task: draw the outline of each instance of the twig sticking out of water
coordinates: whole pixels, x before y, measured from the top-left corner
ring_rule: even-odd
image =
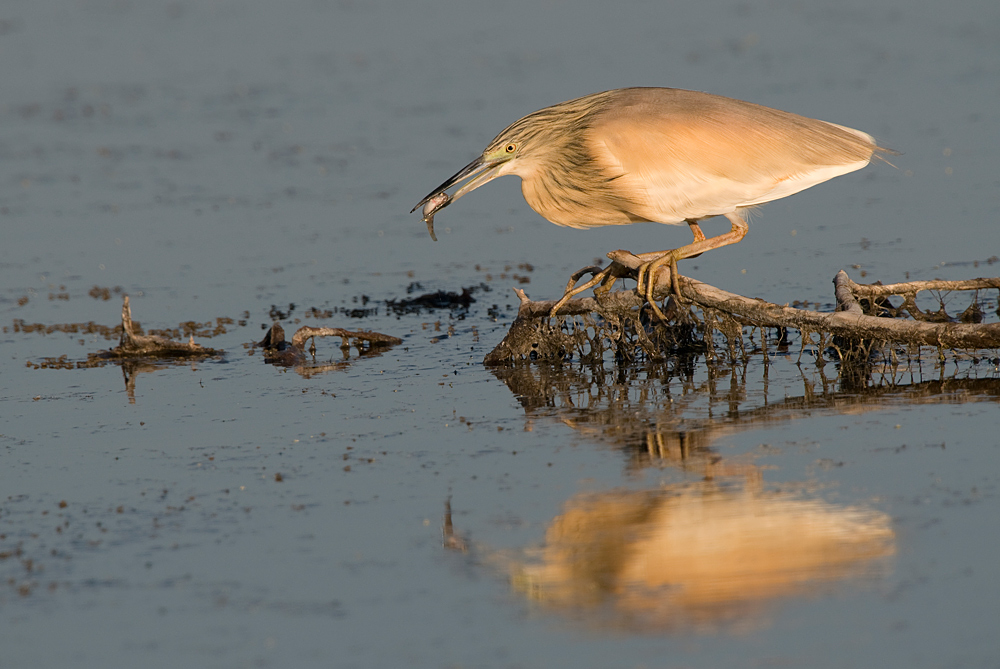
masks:
[[[112,349],[95,354],[94,357],[105,359],[151,358],[170,358],[201,357],[221,355],[221,351],[203,347],[195,342],[192,336],[187,343],[153,335],[142,335],[138,334],[132,320],[129,298],[126,294],[123,299],[122,318],[122,332],[119,345]]]

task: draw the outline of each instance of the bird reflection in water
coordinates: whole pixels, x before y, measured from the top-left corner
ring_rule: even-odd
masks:
[[[574,496],[549,526],[542,547],[516,557],[498,552],[486,558],[510,575],[514,589],[546,609],[609,628],[656,632],[755,628],[766,624],[768,612],[782,599],[815,595],[830,590],[835,582],[885,574],[896,544],[887,514],[855,506],[840,506],[790,493],[761,491],[754,486],[723,487],[710,481],[647,491],[619,491]]]

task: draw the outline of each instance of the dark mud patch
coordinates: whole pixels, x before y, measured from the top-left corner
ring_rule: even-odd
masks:
[[[423,312],[442,309],[468,311],[469,307],[476,301],[472,296],[473,292],[480,290],[491,290],[483,283],[480,287],[461,288],[461,293],[446,291],[438,291],[431,293],[426,293],[413,298],[409,298],[398,300],[387,300],[386,305],[389,310],[398,315],[405,315],[418,314]]]

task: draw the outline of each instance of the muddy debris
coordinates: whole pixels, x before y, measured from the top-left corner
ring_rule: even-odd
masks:
[[[113,294],[115,295],[119,295],[123,293],[123,288],[120,286],[116,286],[112,288],[94,285],[88,293],[90,297],[105,301],[111,300]]]
[[[204,347],[194,342],[193,335],[189,335],[189,341],[185,342],[158,335],[143,335],[132,319],[129,298],[126,294],[123,298],[121,337],[117,347],[89,355],[88,364],[101,361],[143,358],[164,359],[217,357],[223,355],[223,351]]]

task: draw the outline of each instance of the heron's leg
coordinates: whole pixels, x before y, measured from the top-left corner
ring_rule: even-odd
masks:
[[[701,229],[698,220],[688,219],[687,222],[692,232],[694,239],[695,243],[703,241],[706,239],[705,235]]]
[[[579,270],[572,275],[563,296],[553,307],[550,311],[550,317],[554,317],[560,308],[566,304],[572,297],[596,285],[607,278],[611,273],[613,265],[609,265],[608,267],[600,271],[596,271],[599,267],[593,266]],[[579,286],[575,286],[576,282],[585,274],[589,272],[595,274],[591,280]]]
[[[707,240],[701,228],[697,219],[685,219],[693,235],[693,243],[697,243]],[[644,267],[640,267],[637,277],[637,292],[644,293],[643,287],[647,272],[642,271]],[[673,283],[676,287],[676,267],[671,267],[675,274],[672,278]]]
[[[748,230],[748,226],[737,210],[724,215],[731,221],[731,230],[727,233],[710,238],[694,242],[688,245],[664,252],[657,258],[641,266],[638,271],[640,280],[645,277],[644,290],[640,290],[651,304],[658,316],[662,318],[662,314],[653,302],[653,290],[655,286],[655,274],[665,263],[670,263],[671,267],[675,267],[678,260],[697,256],[709,250],[736,243],[743,239]]]
[[[731,223],[731,230],[727,233],[692,243],[665,253],[669,253],[677,260],[695,257],[707,251],[736,243],[742,240],[748,231],[748,226],[738,210],[724,215]],[[663,255],[653,263],[657,263],[661,260],[665,261]],[[663,264],[659,263],[657,267]]]

